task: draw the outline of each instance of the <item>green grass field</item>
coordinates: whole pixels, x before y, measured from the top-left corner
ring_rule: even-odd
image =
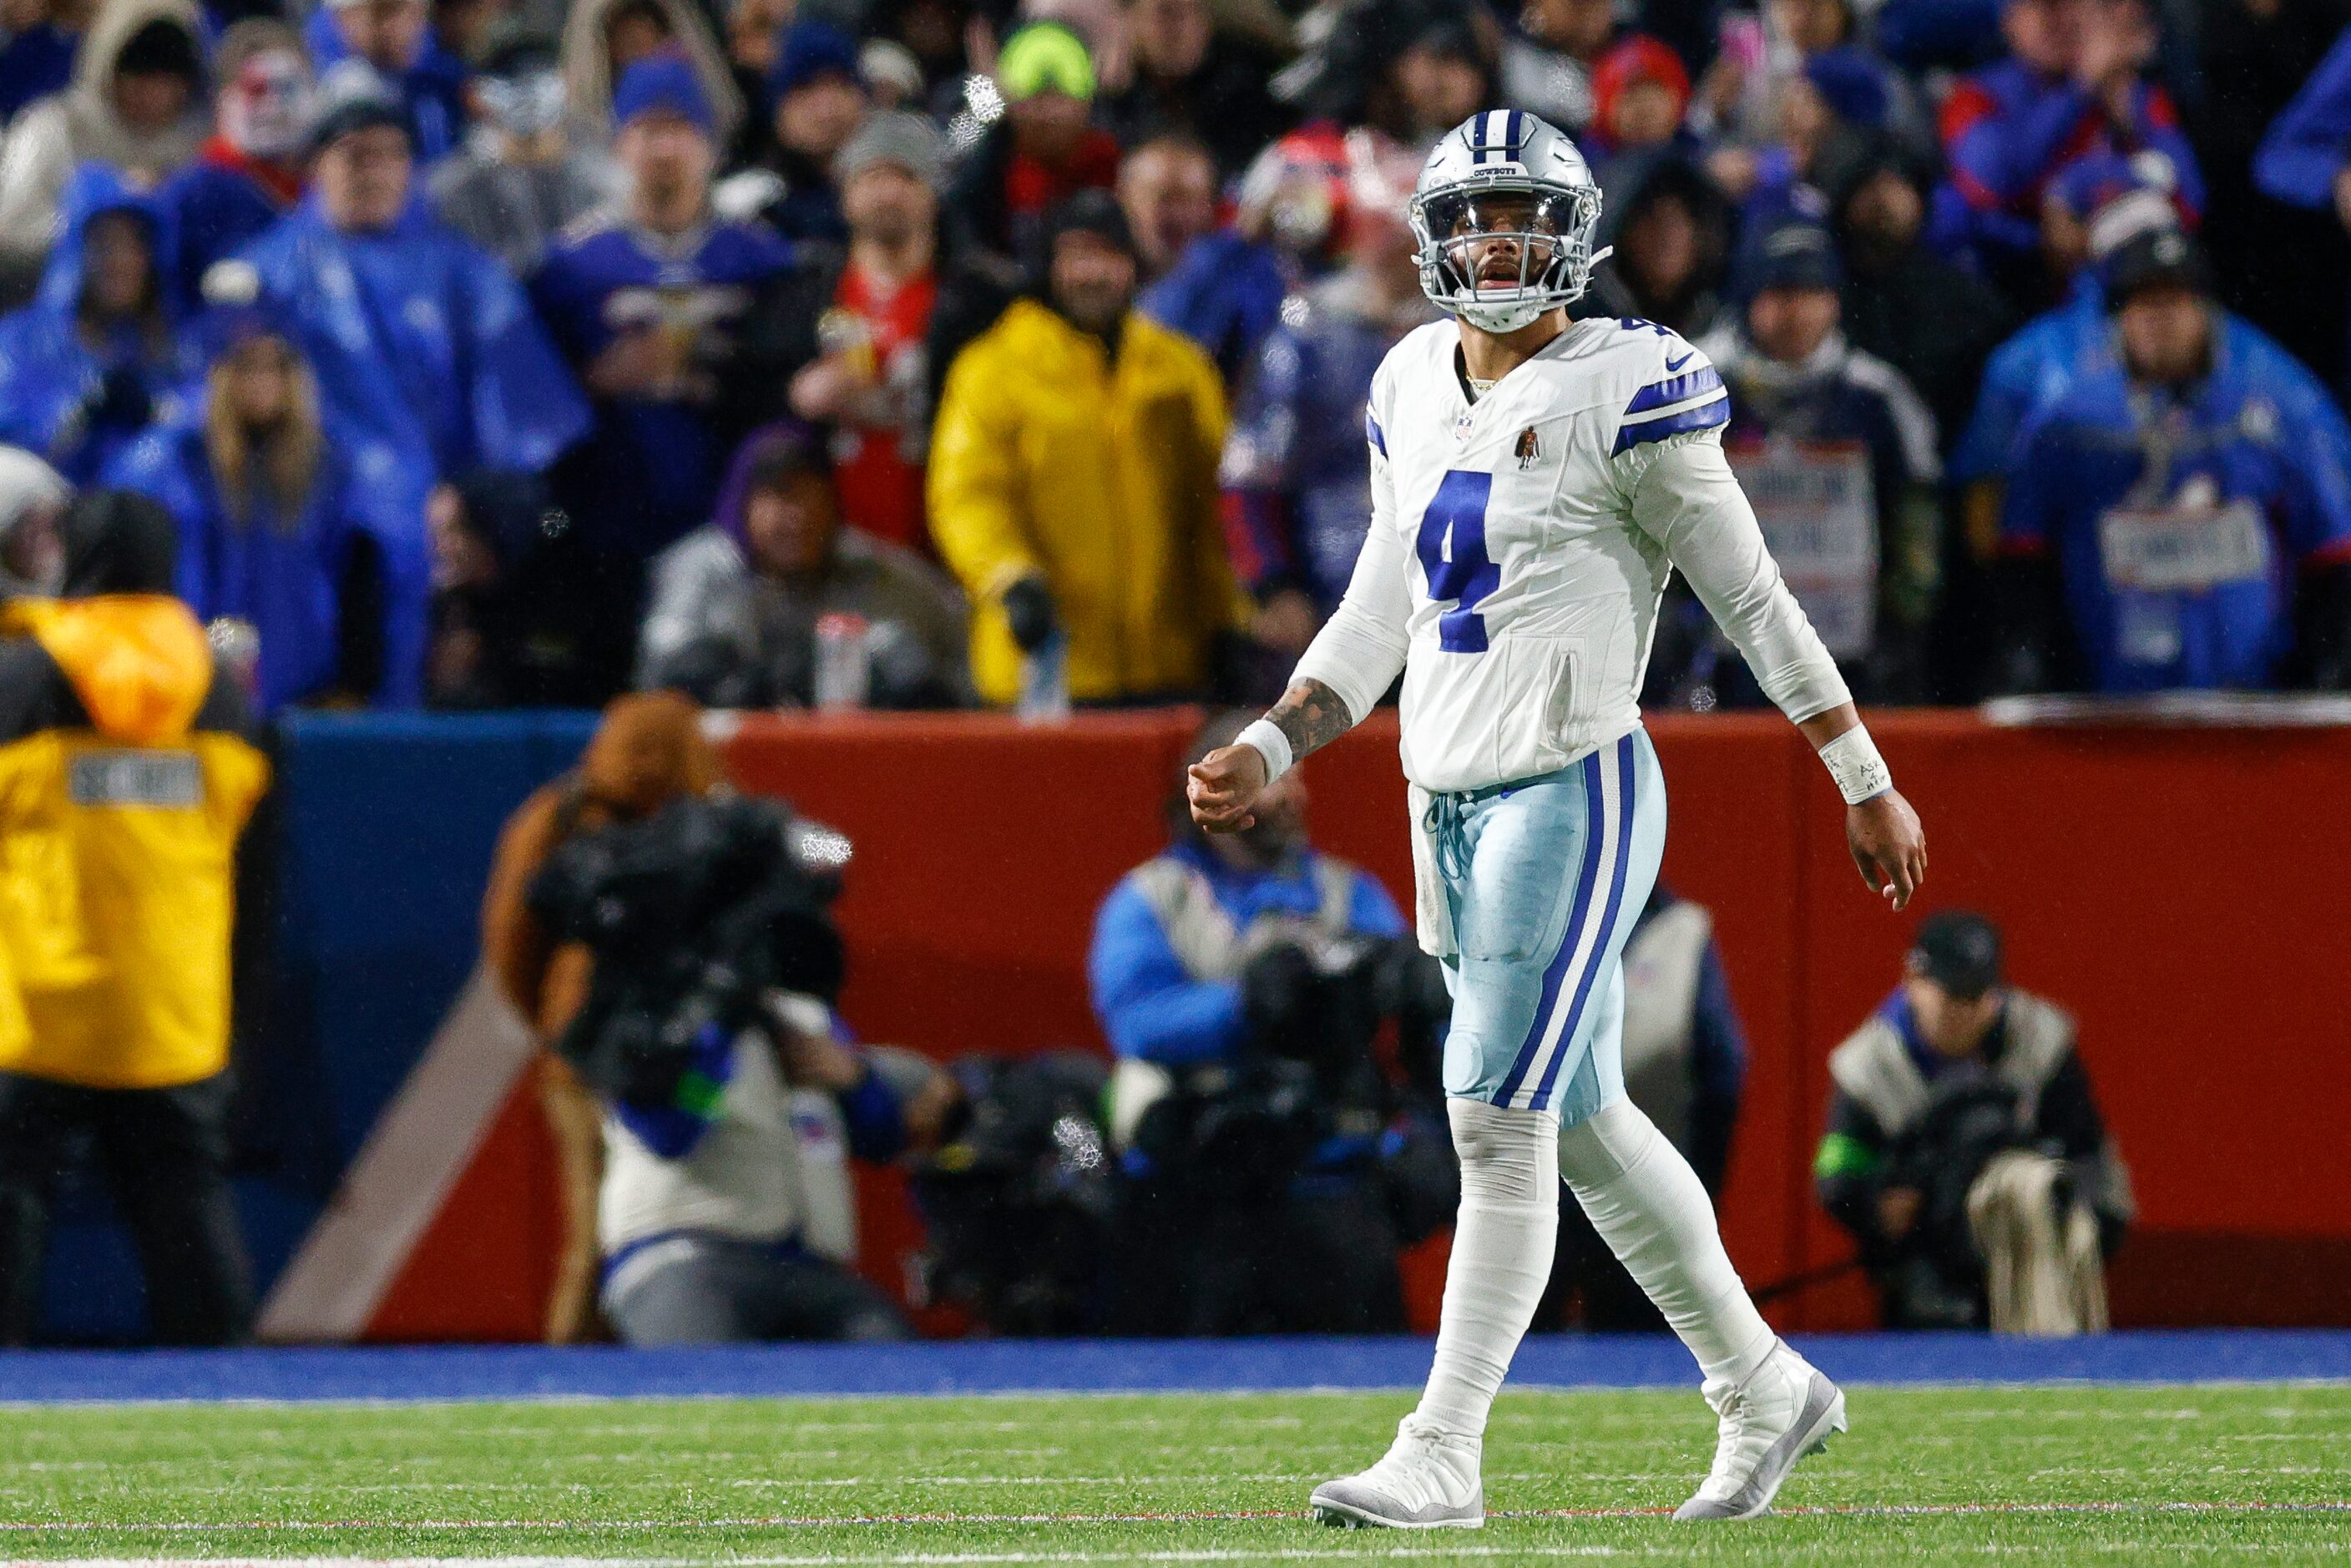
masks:
[[[1853,1434],[1801,1469],[1781,1496],[1781,1516],[1746,1525],[1677,1526],[1659,1516],[1683,1498],[1711,1454],[1711,1418],[1694,1394],[1505,1392],[1487,1447],[1489,1528],[1437,1534],[1336,1531],[1304,1516],[1309,1487],[1377,1457],[1411,1397],[1403,1394],[337,1406],[181,1405],[0,1407],[0,1558],[545,1558],[830,1565],[1421,1561],[1540,1562],[1586,1557],[1719,1563],[1980,1560],[1986,1553],[2040,1563],[2351,1561],[2351,1385],[1852,1389]]]

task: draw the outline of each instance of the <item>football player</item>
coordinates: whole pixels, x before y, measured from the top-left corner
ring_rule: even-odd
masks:
[[[1667,819],[1663,780],[1635,702],[1662,591],[1677,567],[1779,706],[1814,746],[1847,803],[1847,842],[1865,881],[1900,910],[1927,870],[1923,831],[1860,721],[1837,667],[1782,580],[1719,444],[1729,398],[1707,357],[1669,329],[1639,320],[1567,319],[1589,278],[1602,198],[1584,159],[1564,135],[1523,111],[1488,111],[1463,122],[1429,156],[1409,204],[1426,292],[1454,319],[1416,329],[1390,351],[1373,381],[1367,423],[1374,517],[1343,601],[1301,660],[1280,703],[1189,774],[1190,808],[1210,831],[1245,829],[1261,789],[1360,720],[1402,674],[1402,764],[1411,785],[1419,938],[1446,963],[1456,998],[1443,1071],[1463,1190],[1432,1371],[1421,1402],[1377,1465],[1314,1490],[1315,1511],[1329,1523],[1421,1528],[1482,1525],[1481,1442],[1490,1406],[1552,1271],[1560,1176],[1699,1364],[1720,1437],[1710,1472],[1677,1518],[1749,1518],[1764,1511],[1794,1463],[1846,1425],[1843,1394],[1764,1323],[1724,1251],[1708,1195],[1684,1158],[1624,1095],[1620,953],[1658,871]]]

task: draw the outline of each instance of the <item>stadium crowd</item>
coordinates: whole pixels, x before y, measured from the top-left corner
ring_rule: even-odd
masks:
[[[0,436],[41,461],[9,465],[0,527],[12,563],[41,560],[40,526],[72,488],[143,492],[179,523],[178,591],[244,661],[265,715],[291,705],[593,706],[634,685],[728,706],[1031,706],[1266,695],[1343,591],[1369,514],[1360,405],[1384,348],[1429,318],[1402,214],[1420,156],[1442,131],[1491,105],[1531,110],[1576,137],[1605,193],[1608,263],[1583,308],[1664,323],[1704,348],[1733,389],[1729,446],[1789,577],[1865,700],[1967,701],[1991,693],[2341,686],[2351,674],[2351,436],[2332,392],[2345,374],[2351,44],[2334,0],[1770,0],[1758,11],[1682,0],[1529,0],[1523,8],[1419,0],[8,0],[0,47]],[[1692,600],[1663,619],[1649,700],[1699,710],[1759,695]]]

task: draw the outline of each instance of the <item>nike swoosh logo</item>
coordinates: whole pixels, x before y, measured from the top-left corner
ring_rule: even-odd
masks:
[[[1695,350],[1686,352],[1678,361],[1668,357],[1664,367],[1669,373],[1677,371],[1693,357]]]

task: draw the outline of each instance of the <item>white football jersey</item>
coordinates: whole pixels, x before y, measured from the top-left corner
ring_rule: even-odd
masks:
[[[1720,378],[1705,354],[1667,329],[1639,320],[1581,320],[1472,402],[1458,370],[1458,327],[1449,319],[1415,330],[1390,351],[1374,378],[1368,408],[1374,517],[1344,603],[1300,664],[1297,675],[1327,683],[1361,719],[1402,667],[1403,768],[1411,781],[1433,792],[1476,789],[1556,771],[1639,724],[1638,695],[1662,593],[1677,564],[1750,663],[1766,692],[1799,720],[1847,700],[1843,680],[1782,581],[1719,447],[1730,406]]]

